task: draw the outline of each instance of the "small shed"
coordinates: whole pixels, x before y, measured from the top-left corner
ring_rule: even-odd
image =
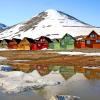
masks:
[[[74,49],[74,45],[75,39],[70,35],[66,33],[60,41],[60,45],[62,49]]]
[[[18,45],[18,48],[16,49],[21,50],[30,50],[30,45],[31,45],[27,38],[25,37],[24,36],[23,41],[22,39]]]
[[[4,39],[5,40],[1,40],[0,43],[0,48],[8,48],[7,43],[8,42]]]

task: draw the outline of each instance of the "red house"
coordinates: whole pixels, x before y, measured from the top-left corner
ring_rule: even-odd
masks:
[[[85,40],[85,44],[87,48],[100,48],[100,35],[99,35],[94,31],[93,31],[87,36],[86,36]]]
[[[37,45],[39,49],[49,48],[48,47],[49,45],[49,41],[52,41],[50,39],[44,36],[41,36],[38,41]]]
[[[33,50],[39,50],[38,45],[37,47],[37,42],[35,40],[32,44],[31,42],[31,46],[30,49]]]

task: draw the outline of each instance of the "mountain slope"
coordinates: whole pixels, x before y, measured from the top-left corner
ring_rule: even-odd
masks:
[[[4,31],[0,33],[0,39],[6,39],[17,38],[21,39],[25,37],[27,37],[35,39],[41,36],[46,36],[52,39],[57,38],[62,38],[63,35],[67,33],[75,37],[76,36],[85,35],[89,34],[92,30],[96,30],[95,31],[100,33],[100,28],[98,28],[94,26],[90,25],[75,18],[71,16],[60,11],[52,10],[54,9],[50,9],[44,12],[39,13],[37,16],[35,16],[31,19],[25,22],[21,23],[18,24],[11,27],[12,28],[7,29]]]
[[[7,28],[8,27],[4,24],[0,23],[0,30],[3,30]]]

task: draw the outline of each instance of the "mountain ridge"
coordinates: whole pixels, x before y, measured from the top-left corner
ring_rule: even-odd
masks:
[[[73,36],[74,37],[82,35],[86,35],[93,30],[95,30],[95,31],[100,33],[100,28],[98,27],[93,26],[84,22],[79,20],[76,18],[61,11],[58,11],[53,9],[49,9],[49,10],[44,11],[33,17],[27,21],[15,25],[10,28],[9,28],[4,31],[0,33],[0,39],[10,39],[14,38],[23,39],[25,37],[31,38],[35,39],[41,36],[47,36],[52,39],[55,38],[60,38],[64,36],[64,34],[68,33],[69,34]],[[52,35],[54,34],[59,34],[57,35]],[[49,33],[49,37],[48,35]]]

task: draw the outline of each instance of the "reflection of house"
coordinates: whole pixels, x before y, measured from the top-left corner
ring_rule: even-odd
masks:
[[[49,71],[59,71],[62,76],[66,79],[67,79],[74,75],[75,74],[74,67],[72,66],[49,66]]]
[[[100,79],[100,67],[85,67],[75,66],[74,70],[75,68],[75,72],[82,73],[89,79]]]
[[[75,71],[73,66],[62,66],[64,67],[60,67],[59,72],[60,70],[61,75],[66,79],[70,78],[71,77],[75,74]]]
[[[37,65],[33,68],[36,70],[41,74],[39,75],[45,75],[49,73],[48,66],[49,65]]]
[[[75,66],[74,68],[75,72],[82,73],[86,72],[85,71],[85,69],[83,67],[79,66]]]
[[[100,79],[100,68],[97,67],[93,68],[95,67],[91,68],[93,67],[87,67],[86,66],[84,75],[89,79]]]
[[[87,49],[88,48],[100,48],[100,36],[94,31],[92,31],[85,39]]]

